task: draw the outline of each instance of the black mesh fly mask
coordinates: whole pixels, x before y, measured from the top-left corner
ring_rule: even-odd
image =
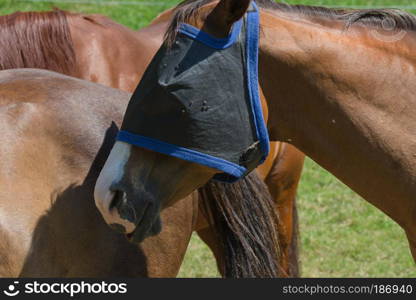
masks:
[[[181,24],[178,35],[171,47],[163,45],[159,50],[150,64],[129,103],[117,140],[216,169],[221,171],[213,178],[224,181],[234,181],[246,175],[264,161],[269,151],[269,140],[262,113],[258,87],[258,64],[259,18],[258,9],[254,1],[250,9],[242,20],[235,23],[229,36],[220,40],[188,24]]]

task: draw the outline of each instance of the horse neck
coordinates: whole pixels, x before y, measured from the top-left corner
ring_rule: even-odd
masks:
[[[133,92],[137,85],[153,55],[156,52],[163,40],[163,28],[158,24],[149,26],[145,29],[136,32],[103,16],[95,15],[71,14],[69,20],[70,28],[76,54],[78,69],[79,71],[77,77],[129,92]]]
[[[405,41],[394,43],[384,43],[376,39],[366,32],[367,28],[353,28],[343,33],[338,29],[312,23],[305,19],[294,20],[294,16],[286,17],[264,12],[261,17],[262,33],[260,44],[260,82],[268,102],[269,112],[269,128],[271,139],[290,142],[340,179],[363,197],[387,213],[404,226],[416,212],[416,206],[411,204],[414,209],[406,212],[406,205],[397,205],[396,200],[412,202],[416,192],[416,145],[414,134],[416,127],[416,107],[415,102],[416,85],[414,84],[415,60],[408,54],[409,46]]]

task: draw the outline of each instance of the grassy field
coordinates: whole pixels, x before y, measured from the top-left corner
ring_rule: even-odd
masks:
[[[406,239],[402,230],[384,215],[359,197],[337,180],[310,160],[307,160],[300,187],[298,200],[301,232],[301,250],[302,274],[306,277],[416,277],[416,267],[411,258]],[[31,2],[15,0],[0,0],[0,14],[7,14],[19,10],[47,10],[55,7],[75,11],[105,14],[117,21],[132,28],[137,29],[145,25],[160,12],[180,2],[173,0],[157,0],[165,4],[143,5],[112,5],[107,1],[103,0],[98,4],[84,4],[45,2]],[[218,276],[213,258],[209,250],[195,235],[188,250],[185,261],[180,273],[180,277],[213,277]],[[286,1],[286,2],[318,5],[345,6],[416,6],[416,0],[343,0],[339,1],[335,0],[320,1],[312,0]]]

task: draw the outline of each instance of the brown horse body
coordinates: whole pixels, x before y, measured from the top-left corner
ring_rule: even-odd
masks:
[[[186,199],[175,208],[167,209],[165,222],[172,225],[157,238],[150,238],[139,246],[129,243],[124,236],[113,232],[102,220],[95,207],[92,193],[95,180],[113,142],[118,127],[111,125],[112,120],[118,123],[130,97],[127,93],[49,72],[29,69],[4,71],[0,73],[1,109],[1,128],[8,140],[1,148],[1,198],[1,254],[0,275],[7,277],[13,276],[38,277],[73,277],[77,276],[98,277],[118,276],[122,277],[175,276],[187,245],[182,242],[190,236],[192,215],[187,209],[192,199]],[[184,218],[171,219],[170,215],[183,214]],[[172,255],[171,259],[164,263]]]
[[[167,20],[168,13],[159,18],[154,24],[137,32],[128,29],[104,17],[96,15],[92,16],[57,12],[31,15],[41,21],[35,22],[44,34],[36,35],[39,39],[52,29],[57,42],[55,46],[63,49],[61,57],[66,57],[68,64],[52,64],[53,60],[42,47],[37,48],[32,45],[30,49],[22,42],[15,47],[20,47],[23,55],[31,56],[34,50],[39,52],[35,60],[14,61],[13,51],[6,52],[11,59],[1,61],[1,68],[31,67],[46,68],[128,91],[132,91],[141,77],[147,65],[163,41],[163,34],[167,27]],[[202,213],[198,213],[197,195],[193,195],[165,210],[163,214],[164,231],[158,236],[147,239],[141,246],[143,257],[147,262],[140,273],[125,273],[103,268],[108,273],[98,273],[101,269],[92,264],[82,264],[82,268],[72,265],[72,271],[61,271],[66,268],[62,266],[59,272],[34,264],[34,261],[42,262],[46,267],[49,251],[43,251],[43,259],[26,259],[30,262],[21,274],[38,276],[96,276],[118,274],[126,276],[133,274],[144,276],[175,276],[178,270],[188,243],[192,230],[196,230],[200,236],[212,249],[219,263],[223,260],[222,251],[215,233]],[[269,160],[259,172],[267,182],[285,225],[281,236],[285,270],[289,275],[297,275],[296,251],[290,252],[290,248],[297,243],[292,232],[294,201],[303,161],[303,155],[290,145],[282,144],[275,144]],[[65,187],[51,185],[51,190],[44,190],[45,196],[36,198],[38,210],[30,211],[30,223],[26,228],[34,228],[38,218],[47,210],[52,191],[65,189]],[[10,260],[15,266],[10,274],[4,270],[3,275],[13,276],[19,274],[19,263],[26,254],[29,244],[30,234],[26,239],[24,251],[12,251],[21,255]],[[127,257],[134,255],[128,251],[125,241],[116,240],[122,252],[126,250],[125,260],[128,264]],[[30,18],[25,14],[17,14],[13,17],[21,23]],[[60,251],[59,258],[72,262],[71,255],[65,258],[65,251]],[[57,201],[56,203],[63,203],[63,207],[71,208],[74,202]],[[97,223],[96,228],[105,231],[101,220],[93,219]],[[74,236],[75,231],[70,234],[64,232],[60,235],[69,241],[68,235]],[[81,252],[74,249],[82,244],[70,243],[74,253]],[[2,36],[9,34],[6,27],[2,26]],[[67,19],[70,31],[65,30],[65,22],[63,18]],[[84,238],[83,244],[93,244],[94,239],[88,243]],[[101,253],[110,257],[115,252]],[[85,172],[77,179],[80,184]],[[8,35],[9,41],[12,45],[13,36]],[[114,239],[119,239],[119,235],[110,235]],[[86,258],[93,253],[84,252]],[[81,204],[89,206],[90,202],[86,201]],[[292,254],[291,264],[287,259]],[[49,21],[56,17],[55,23]],[[31,199],[24,195],[27,202]],[[95,236],[109,235],[101,233]],[[31,244],[32,248],[41,249]],[[56,267],[64,264],[55,263]],[[40,45],[46,42],[39,40]],[[62,221],[65,217],[61,212]],[[56,217],[50,220],[60,220]],[[72,61],[77,63],[71,66]],[[108,242],[105,238],[102,243]],[[89,210],[91,214],[97,213]],[[30,251],[35,254],[39,252]]]
[[[416,130],[415,77],[416,58],[414,54],[416,17],[391,11],[351,12],[339,20],[335,12],[326,16],[315,16],[314,25],[308,24],[308,18],[295,11],[286,12],[277,8],[262,13],[262,26],[264,34],[261,44],[261,82],[267,98],[270,111],[269,127],[272,139],[289,141],[337,177],[365,199],[388,215],[402,227],[407,234],[411,250],[416,260],[416,144],[414,134]],[[280,42],[278,46],[273,42],[277,36]],[[281,85],[276,87],[275,80],[281,80]],[[351,27],[345,32],[344,28],[349,22]],[[293,14],[301,17],[292,21]],[[386,23],[396,26],[384,28]]]
[[[20,179],[8,180],[4,183],[7,189],[2,189],[2,227],[0,232],[2,236],[0,274],[5,277],[24,276],[88,276],[95,277],[112,276],[171,277],[176,276],[183,259],[194,225],[194,215],[198,207],[196,195],[189,197],[173,207],[168,208],[163,212],[164,230],[158,237],[149,238],[137,248],[130,245],[124,237],[114,234],[102,220],[93,204],[92,190],[98,169],[88,182],[79,189],[77,184],[83,183],[94,158],[92,154],[97,152],[100,145],[96,141],[101,139],[109,124],[93,123],[80,130],[92,136],[96,134],[95,144],[89,140],[75,139],[75,128],[68,126],[67,141],[69,148],[53,145],[59,140],[50,140],[49,147],[56,147],[56,165],[44,176],[36,176],[37,172],[41,173],[38,163],[29,164],[33,168],[32,180],[26,182],[21,175],[27,172],[24,163],[15,169]],[[76,59],[65,14],[59,11],[51,13],[18,14],[1,18],[2,54],[1,69],[25,67],[45,68],[64,73],[81,76],[77,71],[80,61],[76,66],[72,65]],[[44,99],[31,93],[30,88],[19,87],[20,93],[14,92],[14,97],[10,97],[11,90],[2,90],[1,106],[22,107],[29,106],[27,99]],[[119,97],[118,108],[114,110],[112,115],[101,115],[104,121],[120,121],[129,96]],[[89,161],[79,153],[68,152],[69,149],[83,148],[83,144],[91,145]],[[37,147],[39,157],[35,160],[42,166],[47,166],[44,148]],[[71,191],[64,197],[68,201],[55,201],[58,205],[51,205],[51,201],[57,197],[57,193],[68,189]],[[67,163],[68,157],[72,160],[85,162],[77,170],[73,165],[70,169]],[[12,163],[4,159],[3,171],[8,172],[7,167],[14,167],[16,154]],[[8,205],[11,194],[15,198],[20,211]],[[19,121],[20,113],[2,122],[13,124]],[[85,29],[96,25],[79,16]],[[34,197],[35,186],[41,195]],[[56,56],[47,56],[52,48]],[[76,119],[78,111],[73,111],[72,118]],[[78,107],[86,115],[88,109]],[[75,222],[72,227],[61,224]],[[97,107],[114,104],[105,102]],[[34,136],[43,136],[40,130]],[[96,245],[103,245],[98,252]],[[101,263],[110,260],[110,265]],[[73,219],[67,212],[73,212]],[[73,185],[76,193],[71,192]],[[20,153],[16,149],[11,153]],[[33,150],[26,148],[27,153]],[[85,212],[80,215],[78,210]],[[47,141],[41,145],[48,145]]]
[[[401,226],[407,233],[411,250],[416,260],[416,158],[416,141],[414,137],[416,126],[415,86],[414,81],[416,61],[413,49],[415,45],[416,18],[403,12],[383,10],[369,11],[340,11],[313,7],[280,5],[268,0],[257,0],[261,7],[260,14],[261,37],[259,47],[259,81],[267,102],[270,139],[290,142],[331,172],[365,199],[387,214]],[[177,25],[184,22],[194,26],[216,37],[223,38],[228,35],[233,24],[247,13],[251,0],[231,0],[211,1],[183,1],[168,33],[168,41],[175,42]],[[129,155],[137,159],[123,158],[125,171],[135,168],[135,178],[127,178],[164,189],[162,194],[169,198],[173,193],[172,187],[163,187],[164,180],[151,175],[169,171],[169,163],[155,164],[153,172],[144,179],[140,179],[146,167],[141,168],[140,158],[146,160],[150,157],[144,149],[131,146]],[[175,188],[190,191],[203,184],[201,170],[183,165],[181,176],[188,176],[193,172],[199,176],[194,182]],[[213,169],[205,168],[206,177],[216,173]],[[121,186],[128,184],[126,177],[116,182]],[[161,196],[151,195],[153,201],[165,201]],[[159,160],[158,154],[149,159]],[[385,28],[386,24],[394,25]]]

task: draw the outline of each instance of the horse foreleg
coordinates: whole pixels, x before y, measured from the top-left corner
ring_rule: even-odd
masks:
[[[288,276],[293,277],[299,277],[298,246],[298,223],[296,205],[296,193],[302,170],[304,161],[304,154],[289,144],[282,144],[282,148],[276,158],[273,166],[265,180],[276,206],[276,209],[280,219],[280,223],[279,234],[282,258],[282,265]]]
[[[216,234],[213,229],[214,228],[208,227],[202,229],[197,231],[198,236],[200,237],[203,242],[205,242],[212,252],[216,260],[218,270],[223,277],[225,276],[224,272],[225,268],[224,263],[224,252],[221,247],[220,241],[218,239]]]
[[[292,228],[290,237],[291,239],[289,244],[287,253],[288,261],[288,276],[295,277],[299,277],[300,275],[299,249],[299,225],[297,207],[296,198],[293,198],[292,205],[291,218],[290,222]]]

